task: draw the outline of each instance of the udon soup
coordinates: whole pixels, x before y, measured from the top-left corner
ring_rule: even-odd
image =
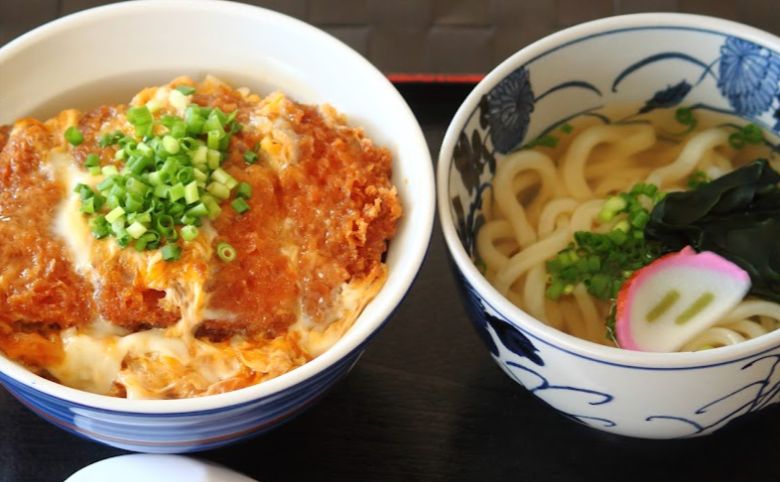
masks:
[[[643,351],[691,351],[721,347],[754,338],[780,327],[780,280],[778,242],[780,238],[780,156],[769,134],[744,120],[684,108],[654,113],[629,123],[605,124],[593,118],[580,118],[511,153],[499,161],[491,189],[481,199],[485,222],[477,233],[477,264],[491,283],[512,302],[539,320],[577,337],[602,344]]]

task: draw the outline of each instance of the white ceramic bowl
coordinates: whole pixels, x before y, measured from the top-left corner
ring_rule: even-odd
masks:
[[[702,352],[665,354],[628,351],[587,342],[554,329],[517,308],[488,283],[473,264],[474,242],[481,210],[479,193],[489,188],[495,168],[491,153],[500,159],[503,154],[580,112],[605,113],[600,106],[617,104],[669,108],[685,105],[712,108],[747,118],[769,130],[780,131],[780,38],[741,24],[708,17],[673,14],[640,14],[599,20],[561,31],[522,49],[489,73],[467,98],[454,117],[441,148],[437,172],[439,212],[446,241],[454,262],[474,323],[497,363],[509,376],[569,418],[612,433],[651,438],[684,437],[712,433],[738,417],[761,409],[780,400],[780,330],[737,345]]]
[[[52,22],[17,39],[0,49],[0,125],[28,115],[46,117],[65,107],[91,108],[105,102],[127,102],[132,94],[146,86],[163,84],[178,75],[187,74],[197,78],[211,72],[237,86],[243,85],[263,94],[278,88],[304,103],[330,103],[346,114],[353,125],[362,126],[375,143],[389,147],[394,157],[393,177],[403,203],[404,215],[387,254],[389,274],[386,284],[346,334],[331,349],[305,365],[270,381],[234,392],[194,399],[158,401],[137,401],[100,396],[58,385],[35,375],[0,356],[0,380],[14,396],[44,418],[74,433],[124,449],[151,452],[179,452],[207,449],[274,427],[310,405],[353,366],[369,341],[401,301],[423,261],[432,228],[434,205],[433,171],[428,148],[415,117],[394,87],[366,60],[339,41],[310,25],[271,11],[236,3],[175,1],[127,2],[86,11]]]

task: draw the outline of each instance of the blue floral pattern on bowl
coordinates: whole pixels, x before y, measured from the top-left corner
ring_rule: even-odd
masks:
[[[752,117],[762,114],[770,109],[778,96],[780,81],[780,56],[776,53],[768,50],[748,41],[729,36],[720,50],[718,88],[727,99],[737,114],[748,117]],[[780,127],[776,123],[773,129],[778,130]]]
[[[503,80],[485,96],[487,108],[485,113],[490,130],[490,139],[498,152],[505,153],[509,151],[523,140],[527,132],[531,112],[533,111],[535,98],[530,82],[529,73],[526,68],[519,68]]]
[[[476,263],[476,234],[484,222],[481,205],[484,194],[491,189],[491,181],[501,156],[536,143],[554,142],[557,129],[576,117],[589,116],[605,123],[631,122],[641,115],[659,109],[674,109],[681,107],[736,116],[780,135],[780,54],[749,41],[715,31],[661,26],[691,36],[686,44],[645,42],[637,52],[620,52],[625,62],[613,72],[594,70],[584,78],[567,78],[564,61],[545,69],[545,61],[562,53],[569,62],[576,62],[577,45],[593,42],[619,42],[618,36],[650,32],[660,27],[636,27],[582,37],[541,54],[508,73],[483,95],[459,131],[449,168],[449,209],[460,244]],[[696,381],[699,373],[720,373],[723,379],[739,381],[717,393],[709,387],[698,389],[684,407],[668,404],[636,413],[640,402],[610,384],[609,379],[622,377],[626,370],[639,370],[665,384],[667,369],[609,363],[572,352],[519,326],[511,317],[490,304],[464,276],[458,275],[475,328],[498,364],[507,374],[569,418],[610,432],[653,437],[682,437],[709,434],[739,417],[780,401],[780,345],[751,356],[716,365],[690,366],[673,370]],[[560,365],[571,366],[573,356],[604,375],[601,383],[590,384],[560,371]],[[637,106],[633,114],[613,119],[605,106],[625,101]],[[675,62],[674,70],[653,68]],[[673,71],[674,77],[657,73]],[[769,145],[780,153],[780,145]]]

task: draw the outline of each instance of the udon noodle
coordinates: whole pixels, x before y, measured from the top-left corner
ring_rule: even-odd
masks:
[[[627,191],[637,182],[653,183],[664,191],[683,190],[691,173],[701,170],[714,179],[753,158],[755,151],[737,151],[728,146],[729,130],[723,127],[711,127],[699,130],[679,140],[665,139],[662,131],[650,124],[594,125],[576,129],[554,148],[523,149],[512,153],[499,161],[492,188],[484,193],[482,201],[485,223],[478,233],[476,243],[477,252],[484,264],[486,278],[512,302],[536,318],[572,335],[601,344],[614,345],[607,335],[605,323],[610,307],[608,302],[594,298],[581,282],[567,295],[553,301],[545,296],[547,280],[546,262],[570,244],[576,231],[608,232],[619,220],[603,223],[596,219],[607,197],[618,192]],[[762,335],[780,327],[780,304],[748,297],[714,326],[703,332],[683,347],[682,352],[729,345]]]

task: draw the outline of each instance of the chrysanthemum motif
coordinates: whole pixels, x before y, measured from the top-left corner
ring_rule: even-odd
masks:
[[[512,73],[495,86],[487,96],[488,114],[488,121],[490,128],[490,136],[494,147],[498,152],[507,153],[521,142],[527,133],[530,114],[533,110],[535,97],[531,87],[528,70],[522,67]]]
[[[780,107],[778,107],[773,116],[775,120],[775,125],[774,123],[773,130],[776,132],[780,133]],[[778,102],[780,105],[780,95],[778,95]]]
[[[718,87],[738,114],[746,116],[756,116],[768,110],[771,106],[774,98],[780,89],[780,57],[775,53],[750,42],[729,36],[721,48]]]

